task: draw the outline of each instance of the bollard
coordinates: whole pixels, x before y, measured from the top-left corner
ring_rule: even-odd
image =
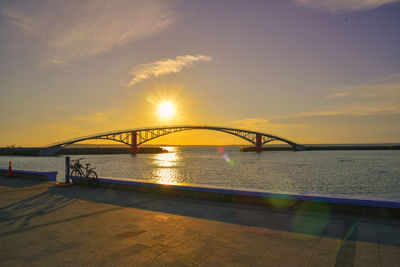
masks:
[[[69,184],[70,182],[70,157],[68,156],[66,156],[65,161],[65,183]]]
[[[8,172],[6,177],[9,178],[13,177],[13,172],[11,164],[11,161],[9,161],[9,165]]]

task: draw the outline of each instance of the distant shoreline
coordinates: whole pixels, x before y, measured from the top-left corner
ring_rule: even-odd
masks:
[[[132,147],[124,147],[79,147],[71,148],[69,147],[61,149],[55,156],[62,155],[83,155],[94,154],[92,155],[101,154],[130,154],[132,151]],[[0,148],[0,155],[25,156],[39,156],[39,152],[42,148],[24,148]],[[151,154],[168,153],[169,151],[163,148],[159,147],[139,147],[137,154]]]
[[[303,145],[305,151],[328,151],[339,150],[343,151],[350,150],[400,150],[400,145]],[[291,151],[296,150],[292,147],[288,146],[265,146],[261,149],[264,151]],[[241,147],[241,152],[247,152],[256,151],[256,149],[253,145],[248,147]]]
[[[88,144],[86,145],[77,145],[64,148],[57,153],[57,155],[63,155],[104,154],[131,154],[131,148],[127,146],[123,146],[107,145],[109,146]],[[313,151],[354,150],[400,150],[400,144],[372,144],[364,145],[360,144],[356,145],[348,144],[343,144],[339,145],[304,145],[305,151]],[[41,148],[35,147],[2,147],[0,150],[0,155],[25,156],[38,156]],[[137,154],[149,154],[168,153],[169,151],[161,146],[140,146]],[[263,151],[294,151],[293,147],[286,145],[269,145],[263,147]],[[255,146],[250,146],[228,145],[231,146],[235,146],[240,147],[240,151],[245,152],[252,152],[256,150]],[[222,145],[218,146],[214,145],[196,146],[173,146],[169,145],[169,147],[221,147]],[[168,148],[168,145],[163,146]],[[222,146],[227,148],[227,145]]]

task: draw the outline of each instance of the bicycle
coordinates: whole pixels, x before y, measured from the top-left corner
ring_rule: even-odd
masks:
[[[80,184],[84,183],[86,184],[97,185],[98,183],[98,178],[97,173],[92,169],[96,169],[94,168],[90,168],[88,167],[92,164],[86,162],[85,167],[79,162],[85,158],[81,158],[76,160],[71,160],[71,173],[70,175],[71,179],[74,184]]]

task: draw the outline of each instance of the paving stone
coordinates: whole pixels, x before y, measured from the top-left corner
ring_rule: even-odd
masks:
[[[315,250],[313,254],[309,260],[307,264],[309,266],[335,266],[337,255],[337,251],[318,249],[316,250]]]
[[[55,188],[52,183],[27,184],[24,190],[12,188],[14,182],[22,187],[23,181],[8,181],[5,185],[0,178],[0,261],[2,266],[28,265],[33,266],[51,266],[55,265],[70,266],[170,266],[336,266],[399,266],[400,258],[400,222],[395,220],[339,215],[320,216],[314,212],[276,211],[262,207],[179,198],[97,188],[78,186]]]

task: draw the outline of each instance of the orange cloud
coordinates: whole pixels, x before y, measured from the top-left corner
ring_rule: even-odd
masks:
[[[294,0],[294,2],[304,6],[334,13],[337,12],[355,11],[373,9],[390,3],[399,2],[399,0]]]
[[[211,61],[212,59],[211,57],[203,55],[194,56],[192,55],[187,55],[183,56],[179,56],[174,59],[166,59],[150,63],[140,65],[132,72],[133,78],[129,81],[128,86],[133,86],[139,82],[145,80],[149,79],[152,77],[156,77],[172,73],[179,73],[184,68],[193,66],[195,62],[207,61]]]
[[[282,128],[303,128],[307,126],[307,124],[303,123],[295,123],[291,124],[285,123],[271,123],[268,119],[262,118],[248,118],[250,119],[246,119],[234,121],[227,124],[236,127],[248,129],[253,130],[272,130]]]
[[[64,65],[77,60],[98,55],[127,44],[145,39],[162,31],[175,23],[179,18],[176,9],[181,0],[164,1],[160,0],[134,1],[130,0],[119,0],[115,1],[99,0],[76,1],[62,0],[56,1],[48,0],[30,2],[26,1],[23,5],[17,1],[10,1],[0,6],[0,14],[9,22],[28,36],[33,36],[32,45],[37,49],[39,66]]]
[[[337,93],[326,96],[325,99],[339,98],[350,95],[352,93],[350,92],[340,92],[342,93]]]

